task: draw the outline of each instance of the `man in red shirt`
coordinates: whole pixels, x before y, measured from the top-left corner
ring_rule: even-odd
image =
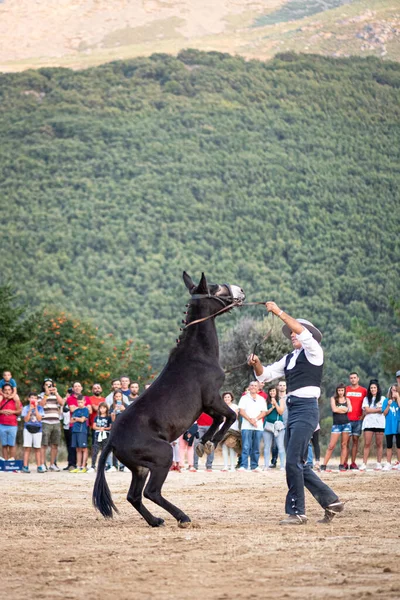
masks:
[[[198,471],[198,464],[199,458],[196,452],[196,448],[199,442],[204,435],[208,430],[212,424],[214,419],[205,413],[202,413],[197,420],[198,430],[198,438],[195,438],[194,447],[194,468]],[[214,456],[214,452],[211,453],[206,456],[206,471],[211,473]]]
[[[350,385],[346,387],[346,398],[350,400],[353,409],[348,413],[348,417],[352,430],[349,439],[346,458],[344,465],[347,470],[348,466],[348,458],[350,450],[350,440],[352,440],[351,459],[350,470],[357,470],[358,468],[356,461],[360,435],[362,430],[362,403],[368,391],[363,387],[359,385],[359,377],[356,372],[352,372],[349,377]]]

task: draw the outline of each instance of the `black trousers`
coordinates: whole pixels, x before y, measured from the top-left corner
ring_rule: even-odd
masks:
[[[64,436],[67,448],[68,456],[68,467],[72,467],[76,468],[76,448],[72,448],[71,446],[72,438],[72,430],[73,429],[69,428],[67,429],[63,429],[64,433]]]

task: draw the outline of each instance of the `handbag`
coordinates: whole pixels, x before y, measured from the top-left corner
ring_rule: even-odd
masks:
[[[274,423],[273,423],[266,421],[264,426],[264,430],[266,431],[274,434],[275,430],[274,427]]]
[[[274,424],[274,436],[277,437],[278,437],[279,433],[285,428],[285,426],[283,422],[279,420],[276,420]]]
[[[40,429],[40,425],[37,426],[29,424],[26,424],[26,428],[28,432],[32,434],[39,433],[41,428]]]
[[[197,423],[194,423],[183,435],[183,439],[187,442],[189,446],[192,446],[194,442],[194,439],[199,437],[198,428],[198,427]]]

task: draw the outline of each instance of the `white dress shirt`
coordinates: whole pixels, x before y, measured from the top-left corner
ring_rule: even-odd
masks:
[[[297,339],[302,343],[302,348],[294,350],[287,368],[289,370],[293,369],[300,353],[303,350],[308,361],[315,366],[321,366],[323,363],[323,351],[321,346],[313,337],[311,332],[305,328],[300,334],[297,334]],[[263,373],[255,378],[261,382],[266,381],[271,381],[285,376],[285,367],[288,354],[286,354],[282,359],[268,366],[263,366]],[[306,386],[292,391],[287,395],[292,395],[304,398],[319,398],[322,390],[316,386]]]

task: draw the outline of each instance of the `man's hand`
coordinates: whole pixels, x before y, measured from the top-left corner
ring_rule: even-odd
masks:
[[[268,312],[272,312],[274,314],[278,316],[283,312],[276,303],[272,301],[268,301],[265,305],[267,309]]]
[[[253,367],[257,364],[261,364],[260,360],[257,355],[253,354],[250,354],[247,359],[248,365]]]

